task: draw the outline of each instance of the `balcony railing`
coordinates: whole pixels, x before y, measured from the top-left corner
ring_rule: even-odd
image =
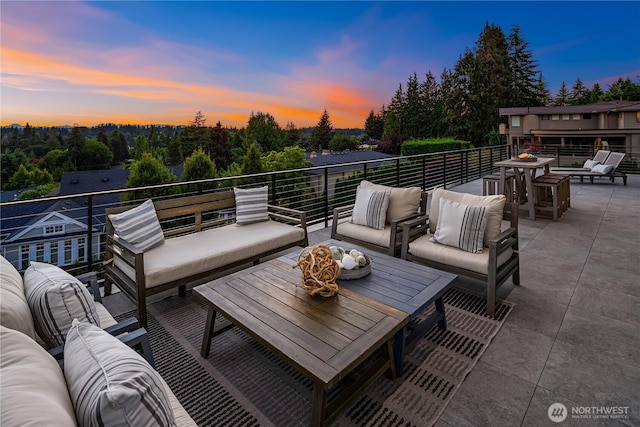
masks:
[[[100,271],[104,252],[104,239],[105,209],[125,203],[138,203],[148,198],[159,200],[192,194],[230,189],[236,186],[268,185],[271,204],[305,210],[309,225],[329,225],[333,208],[354,202],[356,185],[363,179],[386,185],[401,187],[416,186],[429,190],[438,187],[448,187],[474,180],[495,170],[493,164],[510,156],[509,147],[504,145],[482,148],[357,162],[240,176],[149,186],[0,203],[2,225],[0,246],[2,255],[20,270],[26,269],[30,260],[58,264],[76,275],[87,270]]]

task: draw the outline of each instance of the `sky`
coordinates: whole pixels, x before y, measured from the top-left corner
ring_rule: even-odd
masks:
[[[604,90],[621,76],[640,84],[640,1],[541,1],[470,1],[355,2],[235,1],[137,1],[88,2],[74,1],[0,1],[1,86],[0,91],[0,125],[17,124],[37,126],[94,126],[103,123],[188,125],[200,110],[209,125],[244,127],[252,113],[270,113],[283,129],[290,122],[299,128],[316,125],[326,108],[334,128],[362,128],[370,111],[378,112],[414,72],[421,82],[430,70],[438,79],[444,69],[452,69],[466,48],[473,49],[486,23],[499,25],[508,36],[513,25],[518,25],[553,95],[564,81],[569,88],[578,78],[589,87],[598,82]]]

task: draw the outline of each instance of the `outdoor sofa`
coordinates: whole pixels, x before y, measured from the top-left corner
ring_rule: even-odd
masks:
[[[106,209],[107,221],[106,225],[105,294],[109,294],[113,283],[136,303],[139,322],[145,328],[147,324],[146,301],[149,296],[178,287],[180,296],[185,294],[187,285],[221,272],[253,262],[258,263],[260,259],[289,248],[308,245],[308,241],[305,212],[267,204],[267,186],[257,188],[228,190],[156,201],[148,200],[138,205]]]
[[[101,303],[96,278],[94,273],[83,276],[92,288],[93,296],[82,282],[55,266],[33,261],[23,277],[4,257],[0,256],[0,383],[2,398],[0,409],[0,426],[46,425],[57,426],[94,425],[98,415],[109,425],[156,425],[197,426],[153,366],[153,360],[145,330],[139,328],[134,318],[118,324]],[[150,400],[162,403],[153,406],[153,414],[141,406]],[[130,387],[132,380],[149,386],[142,391]],[[153,423],[149,420],[158,420],[158,414],[165,414],[164,423]]]

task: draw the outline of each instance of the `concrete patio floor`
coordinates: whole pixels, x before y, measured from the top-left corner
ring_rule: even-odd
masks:
[[[592,184],[575,179],[571,180],[571,208],[557,221],[528,219],[526,211],[521,210],[519,226],[521,261],[521,286],[515,286],[509,281],[498,291],[498,297],[516,303],[502,328],[437,422],[435,426],[534,426],[557,425],[583,426],[602,425],[640,425],[640,176],[629,176],[627,187],[604,179]],[[567,419],[559,424],[552,422],[547,412],[553,403],[562,403],[568,411]],[[482,181],[478,180],[449,189],[454,191],[482,194]],[[329,238],[330,228],[314,228],[310,235],[310,245]],[[459,277],[456,284],[477,292],[484,292],[483,284]],[[112,312],[124,309],[121,296],[114,295],[104,302]],[[619,415],[605,416],[613,410]],[[571,412],[580,412],[579,418]]]

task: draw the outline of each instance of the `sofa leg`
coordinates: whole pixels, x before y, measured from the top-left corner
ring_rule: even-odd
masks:
[[[489,280],[487,286],[487,314],[491,317],[495,317],[496,294],[496,285],[495,281]]]
[[[148,322],[146,309],[146,299],[144,298],[138,298],[137,304],[138,316],[139,323],[142,328],[148,329],[148,325],[147,322]]]
[[[186,285],[182,285],[178,287],[178,295],[181,297],[185,297],[186,295]]]

